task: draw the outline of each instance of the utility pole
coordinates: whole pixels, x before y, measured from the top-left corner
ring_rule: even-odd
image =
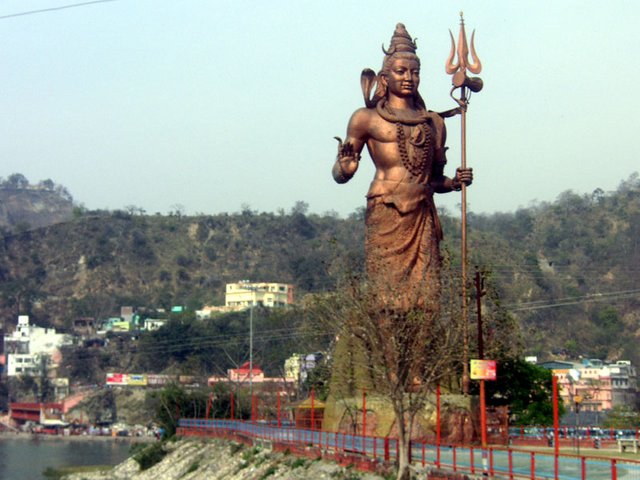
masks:
[[[482,320],[481,305],[482,297],[487,293],[484,289],[484,277],[476,267],[475,278],[476,298],[477,320],[477,330],[478,358],[484,361],[484,346]],[[488,444],[487,439],[486,412],[486,399],[485,380],[480,378],[480,406],[481,428],[482,460],[484,474],[488,475],[488,467],[487,448]]]
[[[250,395],[253,402],[253,321],[254,301],[253,297],[251,301],[250,312],[250,334],[249,357],[249,373]],[[254,294],[255,297],[255,291]]]
[[[479,359],[484,359],[484,346],[483,331],[481,307],[481,300],[484,295],[486,295],[486,291],[484,288],[484,283],[485,279],[483,274],[476,268],[475,277],[476,299],[477,321],[477,332],[478,354]]]

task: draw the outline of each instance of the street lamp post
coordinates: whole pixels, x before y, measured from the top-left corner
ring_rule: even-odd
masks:
[[[582,396],[576,394],[574,397],[575,412],[576,416],[575,422],[576,426],[576,447],[577,455],[580,455],[580,431],[579,433],[580,426],[579,415],[580,411],[580,407],[582,400]]]
[[[252,299],[250,309],[250,334],[249,357],[249,373],[250,395],[253,403],[253,319],[254,303],[254,299]]]
[[[249,339],[250,343],[249,348],[249,377],[250,395],[253,399],[253,315],[255,304],[255,293],[260,292],[268,291],[263,288],[257,287],[258,286],[243,285],[243,289],[250,291],[254,293],[254,298],[251,299],[250,309],[249,328]]]
[[[570,369],[568,374],[568,378],[570,383],[573,387],[573,398],[575,418],[575,439],[576,451],[579,456],[580,451],[579,426],[579,416],[580,404],[582,401],[582,396],[578,395],[578,383],[581,377],[581,372],[575,369]],[[571,394],[571,390],[569,390],[570,396]]]

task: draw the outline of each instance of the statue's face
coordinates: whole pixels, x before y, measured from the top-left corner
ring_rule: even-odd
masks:
[[[393,60],[388,72],[385,75],[387,85],[389,94],[401,97],[411,97],[417,94],[420,79],[419,75],[420,67],[418,61],[411,59],[401,58],[397,58]]]

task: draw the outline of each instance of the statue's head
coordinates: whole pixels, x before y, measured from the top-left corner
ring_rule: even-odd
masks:
[[[420,67],[420,59],[415,53],[417,48],[416,44],[407,31],[403,23],[398,23],[392,36],[390,44],[388,49],[382,48],[385,55],[381,69],[375,79],[377,84],[373,98],[369,99],[370,89],[373,85],[374,81],[373,74],[369,69],[365,70],[371,81],[363,82],[363,92],[365,96],[365,103],[369,106],[374,106],[379,100],[388,96],[388,78],[394,64],[399,60],[404,60]],[[418,105],[424,107],[424,102],[417,91],[417,81],[414,95]],[[365,77],[365,71],[362,76]]]
[[[402,23],[398,23],[391,39],[390,44],[388,49],[382,49],[385,54],[381,71],[380,74],[387,74],[394,60],[400,58],[410,60],[415,60],[419,66],[420,62],[419,58],[416,54],[417,46]]]

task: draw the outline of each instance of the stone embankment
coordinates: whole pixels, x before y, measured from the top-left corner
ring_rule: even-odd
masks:
[[[310,479],[317,480],[381,480],[395,478],[391,473],[385,476],[359,472],[349,466],[344,467],[332,462],[298,457],[289,454],[223,440],[211,439],[183,439],[178,441],[165,443],[166,456],[158,463],[142,471],[137,461],[131,458],[109,471],[88,473],[86,472],[65,476],[63,480],[205,480],[306,480]],[[444,476],[429,476],[426,472],[416,472],[415,479],[440,478],[448,478]]]

